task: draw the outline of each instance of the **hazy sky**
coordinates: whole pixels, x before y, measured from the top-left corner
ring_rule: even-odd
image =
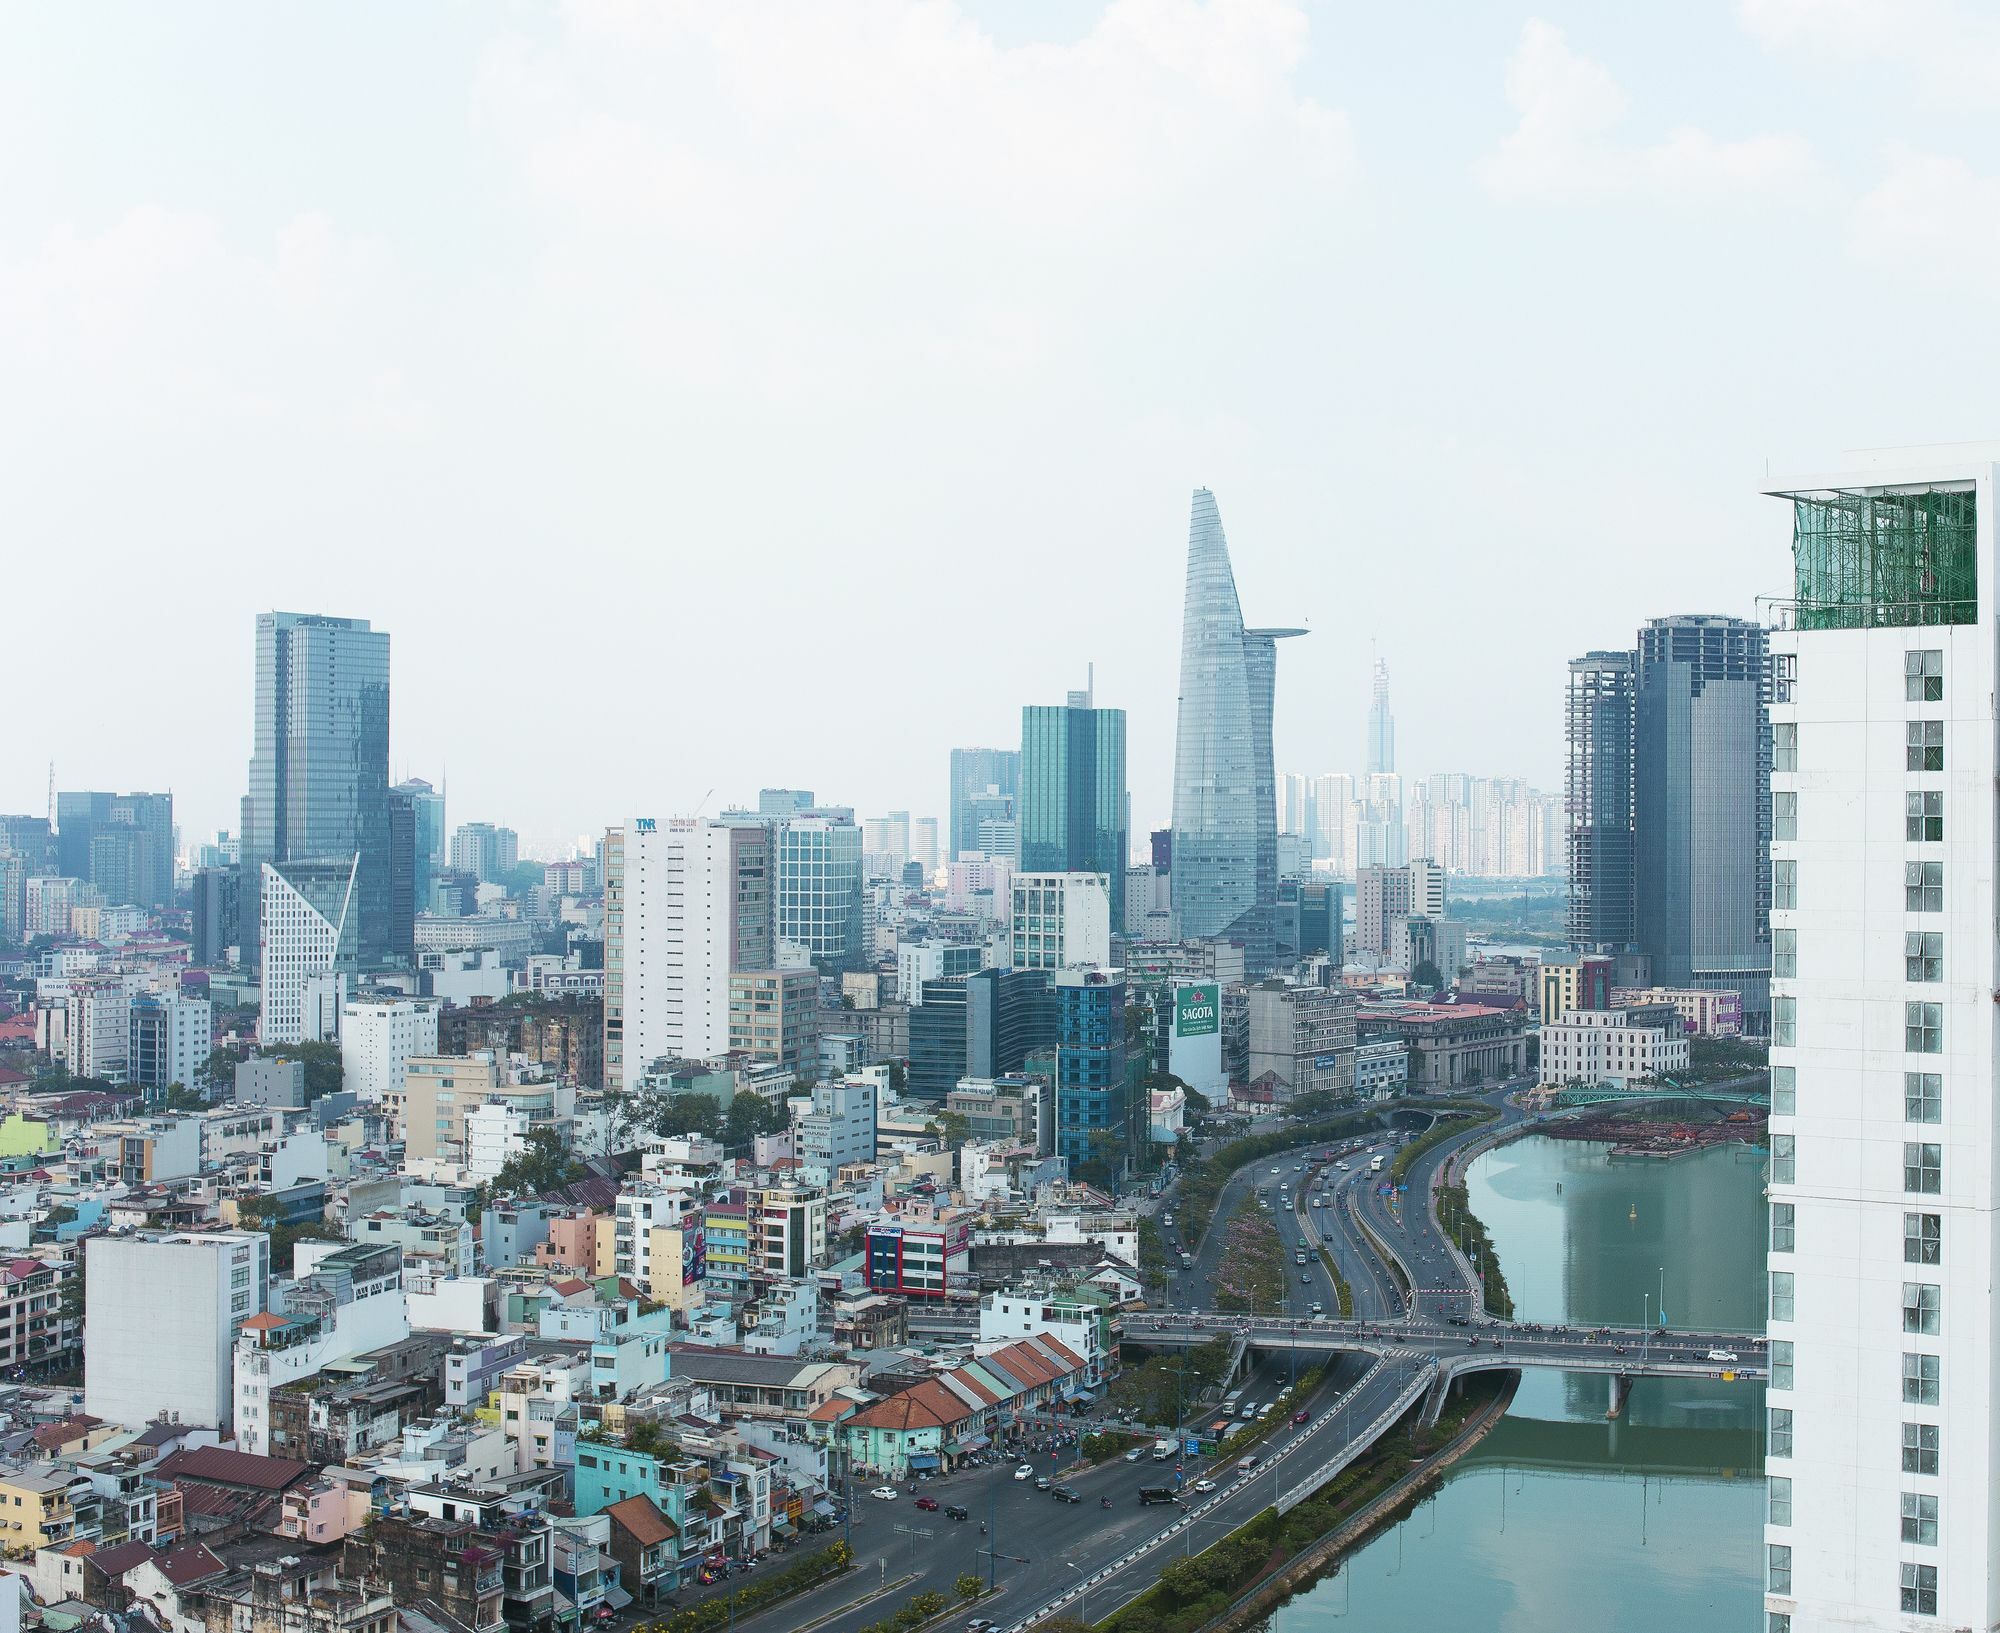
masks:
[[[1526,774],[1555,786],[1563,660],[1665,611],[1742,611],[1786,582],[1787,514],[1756,494],[1766,472],[1825,465],[1841,448],[1993,435],[2000,342],[2000,24],[1969,0],[1686,0],[1670,5],[1176,3],[394,4],[11,7],[0,27],[0,523],[11,696],[0,809],[40,810],[51,756],[62,787],[174,787],[186,832],[234,823],[250,740],[252,616],[271,607],[365,616],[394,635],[394,772],[449,779],[451,818],[511,821],[530,839],[800,784],[863,809],[943,813],[949,747],[1017,741],[1020,703],[1058,700],[1095,659],[1100,702],[1127,707],[1136,828],[1168,817],[1188,492],[1216,490],[1250,621],[1313,626],[1280,654],[1279,765],[1313,771],[1359,765],[1371,639],[1392,663],[1403,769]]]

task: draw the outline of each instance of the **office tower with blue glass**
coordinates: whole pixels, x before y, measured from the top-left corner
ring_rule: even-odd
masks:
[[[1276,797],[1272,734],[1277,640],[1305,633],[1301,628],[1245,628],[1218,508],[1210,490],[1197,489],[1193,501],[1187,566],[1173,806],[1172,899],[1179,934],[1186,939],[1229,938],[1244,942],[1246,973],[1254,979],[1270,972],[1279,958]]]
[[[1097,1156],[1108,1164],[1114,1177],[1122,1165],[1127,1137],[1127,1049],[1124,1019],[1126,988],[1122,970],[1074,966],[1053,972],[1056,1013],[1057,1086],[1056,1095],[1058,1150],[1074,1172],[1079,1165]]]
[[[1738,990],[1749,1031],[1767,1031],[1770,966],[1770,788],[1768,636],[1757,622],[1716,614],[1652,618],[1638,633],[1634,727],[1636,937],[1658,985]]]
[[[392,866],[389,798],[390,638],[362,619],[275,612],[259,615],[256,627],[254,740],[241,822],[239,910],[244,963],[259,964],[264,866],[284,872],[295,863],[317,878],[336,876],[352,862],[351,940],[358,967],[375,968],[393,958],[391,913]]]
[[[448,863],[445,795],[423,778],[411,778],[397,784],[392,792],[400,797],[412,813],[414,865],[412,888],[416,913],[429,913],[433,888]]]
[[[973,747],[952,749],[950,756],[949,859],[953,861],[971,851],[987,851],[980,841],[981,822],[1013,822],[1019,781],[1021,755],[1018,750]]]
[[[1071,692],[1064,706],[1024,706],[1017,820],[1020,866],[1023,872],[1046,873],[1096,872],[1105,876],[1111,899],[1111,925],[1122,927],[1125,871],[1129,860],[1125,710],[1095,707],[1093,690]]]

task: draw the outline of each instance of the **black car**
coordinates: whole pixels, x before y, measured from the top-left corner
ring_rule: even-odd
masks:
[[[1073,1504],[1081,1502],[1080,1494],[1068,1486],[1053,1486],[1050,1491],[1051,1495],[1059,1500]]]
[[[944,1512],[947,1518],[956,1521],[965,1521],[969,1519],[969,1512],[965,1507],[958,1505],[945,1505]]]

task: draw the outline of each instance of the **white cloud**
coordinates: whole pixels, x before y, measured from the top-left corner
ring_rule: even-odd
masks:
[[[480,107],[509,150],[545,232],[540,271],[546,293],[565,308],[624,312],[618,347],[626,365],[713,388],[799,397],[849,391],[863,377],[917,387],[938,372],[1008,376],[1091,343],[1095,328],[1189,293],[1238,256],[1321,247],[1356,164],[1345,119],[1295,86],[1309,31],[1302,8],[1288,0],[1116,0],[1074,44],[1001,47],[946,0],[742,7],[579,0],[552,41],[509,40],[488,54]]]
[[[1874,66],[1899,61],[1920,70],[1927,96],[1940,93],[1987,107],[2000,89],[2000,18],[1990,6],[1973,7],[1954,0],[1739,0],[1739,15],[1746,30],[1772,48]]]
[[[1630,194],[1708,199],[1759,195],[1808,181],[1815,171],[1811,149],[1802,137],[1779,133],[1726,142],[1694,127],[1676,128],[1654,145],[1624,145],[1615,135],[1627,112],[1627,99],[1606,67],[1571,48],[1561,30],[1541,19],[1529,19],[1508,65],[1505,80],[1506,99],[1519,116],[1515,129],[1475,167],[1482,183],[1495,197],[1536,202],[1583,200]]]
[[[1933,290],[1976,291],[1990,297],[1995,289],[1993,269],[2000,261],[2000,177],[1979,174],[1961,158],[1897,149],[1891,151],[1888,173],[1859,202],[1853,214],[1851,248],[1857,258],[1914,285]]]

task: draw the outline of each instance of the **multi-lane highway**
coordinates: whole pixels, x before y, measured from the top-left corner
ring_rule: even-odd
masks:
[[[1429,1207],[1432,1179],[1456,1151],[1521,1121],[1498,1089],[1486,1097],[1501,1120],[1467,1127],[1419,1155],[1395,1191],[1367,1164],[1397,1148],[1391,1137],[1315,1143],[1244,1166],[1220,1190],[1206,1239],[1192,1245],[1194,1262],[1172,1279],[1172,1309],[1125,1314],[1125,1340],[1174,1349],[1225,1332],[1247,1338],[1257,1372],[1247,1395],[1278,1387],[1272,1360],[1285,1352],[1331,1362],[1312,1401],[1284,1400],[1286,1412],[1304,1406],[1309,1422],[1289,1429],[1249,1471],[1192,1469],[1189,1478],[1215,1478],[1215,1493],[1190,1493],[1187,1506],[1139,1507],[1136,1490],[1157,1480],[1154,1465],[1117,1463],[1074,1477],[1082,1508],[1058,1503],[1001,1469],[951,1477],[933,1494],[971,1509],[971,1520],[955,1525],[905,1513],[907,1496],[863,1526],[890,1534],[863,1547],[862,1585],[870,1562],[890,1581],[906,1568],[919,1577],[882,1601],[828,1618],[827,1633],[849,1633],[919,1589],[948,1587],[970,1557],[984,1575],[990,1546],[1009,1594],[982,1611],[1012,1633],[1054,1613],[1099,1621],[1151,1585],[1169,1560],[1205,1547],[1267,1506],[1301,1496],[1361,1453],[1427,1395],[1433,1408],[1452,1379],[1471,1370],[1543,1366],[1612,1375],[1762,1376],[1767,1355],[1762,1337],[1744,1334],[1572,1329],[1490,1321],[1480,1312],[1470,1268],[1442,1232]],[[1230,1215],[1262,1188],[1287,1252],[1285,1307],[1250,1315],[1214,1311],[1211,1304]],[[802,1626],[863,1591],[852,1574],[745,1626]],[[1354,1292],[1354,1319],[1341,1320],[1334,1285],[1312,1248],[1322,1239]],[[915,1517],[930,1521],[920,1544],[892,1528]],[[991,1539],[973,1535],[983,1499],[993,1504]],[[1408,1298],[1376,1248],[1379,1243],[1413,1291]],[[1300,1244],[1309,1250],[1303,1271],[1293,1262]],[[1279,1206],[1280,1187],[1289,1188],[1292,1206]],[[973,1496],[950,1494],[958,1479]]]

